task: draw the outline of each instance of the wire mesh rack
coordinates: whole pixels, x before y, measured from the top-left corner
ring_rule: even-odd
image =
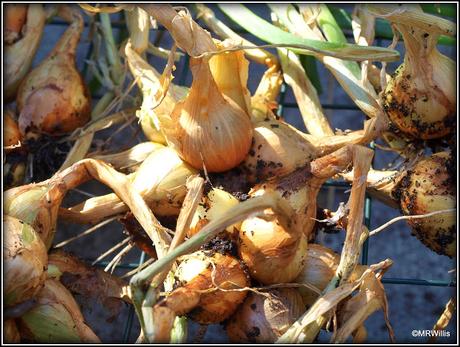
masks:
[[[456,281],[416,278],[383,277],[382,283],[386,284],[441,287],[456,287]],[[285,100],[286,94],[289,88],[286,84],[282,84],[278,102],[277,116],[283,117],[287,109],[297,109],[297,104],[293,102],[289,102]],[[176,74],[175,83],[183,85],[189,76],[188,59],[186,55],[176,64],[178,73]],[[133,307],[130,307],[127,319],[124,324],[123,333],[123,342],[128,344],[132,332],[132,328],[135,316]],[[122,15],[111,15],[111,24],[113,28],[120,30],[119,39],[127,36],[126,28],[124,19]],[[344,103],[322,103],[322,107],[326,110],[338,110],[361,111],[357,106]],[[366,195],[364,215],[365,220],[365,224],[369,229],[371,225],[373,200],[371,196]],[[116,266],[119,269],[133,270],[146,261],[146,254],[142,252],[137,262],[121,263]],[[369,252],[372,251],[372,242],[368,239],[363,245],[361,256],[361,264],[368,264]],[[325,183],[323,187],[351,188],[348,183],[329,180]],[[155,35],[154,42],[158,47],[162,42],[163,36],[165,29],[160,26],[154,33]],[[48,24],[60,26],[67,26],[67,22],[58,19],[54,19]],[[389,38],[376,36],[376,43],[379,47]],[[242,34],[249,34],[242,29],[230,26],[235,32]],[[108,262],[104,261],[100,261],[95,264],[100,267],[106,267]],[[93,48],[90,43],[86,57],[89,57]],[[352,35],[346,32],[346,36],[350,38]],[[372,142],[369,147],[373,148],[374,144]],[[205,29],[207,27],[201,23],[200,23]],[[86,26],[89,24],[85,21]]]

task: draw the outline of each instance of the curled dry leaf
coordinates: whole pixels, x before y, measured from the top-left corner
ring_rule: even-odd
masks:
[[[52,250],[48,257],[48,277],[55,278],[60,281],[70,292],[79,294],[88,299],[93,298],[99,301],[109,311],[114,318],[119,312],[122,306],[121,300],[131,303],[127,293],[127,283],[123,280],[100,269],[87,264],[75,256],[60,250]]]

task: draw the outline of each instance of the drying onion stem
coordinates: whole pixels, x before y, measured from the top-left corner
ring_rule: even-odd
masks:
[[[92,227],[77,235],[66,240],[61,242],[54,246],[54,248],[59,248],[64,246],[80,238],[88,235],[97,230],[105,225],[106,225],[118,218],[118,216],[116,216],[108,219],[100,223],[99,223]]]
[[[130,241],[130,237],[128,237],[126,238],[117,244],[106,251],[98,257],[92,262],[92,265],[94,265],[116,250],[121,247],[125,244]]]
[[[435,215],[454,212],[456,211],[456,207],[452,209],[448,209],[430,212],[430,213],[420,215],[416,215],[400,216],[395,218],[391,220],[379,227],[375,229],[369,233],[369,237],[375,235],[391,225],[401,220],[416,219],[427,218]]]

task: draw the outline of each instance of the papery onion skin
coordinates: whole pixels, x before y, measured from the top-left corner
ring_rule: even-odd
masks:
[[[247,295],[247,291],[225,291],[217,290],[201,294],[197,305],[192,310],[180,311],[183,293],[196,293],[202,290],[213,288],[217,285],[221,288],[226,289],[232,289],[243,288],[249,286],[250,282],[249,278],[242,265],[237,259],[229,255],[224,255],[216,252],[213,254],[207,251],[198,251],[186,257],[180,264],[175,273],[175,277],[181,287],[172,292],[165,302],[168,307],[175,307],[176,314],[181,315],[187,313],[194,320],[202,324],[212,324],[221,322],[230,317]],[[212,262],[215,266],[215,271],[213,275],[213,269]]]
[[[247,297],[232,317],[227,321],[226,330],[229,338],[232,343],[274,343],[306,310],[299,292],[294,288],[282,288],[265,291],[261,294],[255,293],[249,293]]]
[[[81,75],[76,68],[75,61],[76,48],[83,28],[83,19],[80,13],[74,12],[72,23],[63,35],[49,56],[30,72],[20,85],[17,97],[17,104],[19,112],[19,127],[22,133],[31,136],[35,133],[44,133],[55,136],[68,133],[85,124],[90,119],[91,104],[89,91]]]
[[[396,196],[399,196],[401,209],[404,215],[419,215],[441,210],[452,209],[456,207],[455,181],[455,165],[450,152],[440,152],[419,160],[414,167],[408,171],[406,175],[402,180],[395,192]],[[408,224],[411,226],[413,234],[425,245],[437,253],[451,257],[455,256],[456,252],[456,211],[421,219],[414,219],[408,220]]]
[[[79,307],[77,303],[71,294],[58,280],[52,279],[47,279],[43,288],[37,295],[38,304],[26,313],[20,319],[20,331],[25,340],[41,343],[100,343],[101,341],[89,327],[85,323]]]
[[[212,77],[210,69],[206,60],[192,58],[190,64],[194,79],[188,95],[185,100],[178,102],[171,115],[175,128],[171,130],[165,129],[177,150],[183,159],[197,170],[205,167],[208,172],[221,172],[229,170],[235,167],[243,161],[250,149],[253,130],[249,115],[232,100],[221,93]]]
[[[42,288],[46,277],[47,259],[48,261],[47,251],[42,241],[32,227],[18,219],[4,214],[3,219],[4,241],[3,248],[4,278],[4,305],[11,306],[18,304],[34,297]]]

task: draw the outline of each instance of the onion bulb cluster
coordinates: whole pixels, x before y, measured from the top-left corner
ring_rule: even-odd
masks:
[[[431,212],[456,208],[455,173],[455,165],[451,152],[440,152],[422,159],[417,162],[414,167],[407,171],[406,175],[401,181],[394,194],[399,198],[401,210],[406,215],[418,215],[431,213]],[[435,252],[452,257],[456,255],[456,214],[454,210],[452,212],[440,214],[421,219],[410,219],[408,222],[412,229],[414,235],[424,244]]]
[[[236,343],[275,343],[278,338],[305,312],[305,306],[297,289],[293,288],[283,288],[279,289],[274,289],[260,293],[250,293],[235,313],[229,320],[226,326],[226,331],[231,342]]]
[[[4,240],[3,247],[3,262],[5,271],[4,276],[4,305],[11,306],[18,304],[34,297],[43,286],[46,276],[46,271],[48,259],[46,248],[42,241],[31,226],[16,218],[4,214],[3,219]]]
[[[82,77],[76,67],[75,57],[77,45],[83,29],[83,19],[80,13],[67,7],[61,7],[60,14],[71,22],[70,26],[64,33],[48,57],[29,73],[20,85],[16,100],[19,112],[19,126],[21,133],[29,137],[44,133],[54,136],[62,135],[70,132],[83,125],[89,120],[91,107],[90,96]]]

